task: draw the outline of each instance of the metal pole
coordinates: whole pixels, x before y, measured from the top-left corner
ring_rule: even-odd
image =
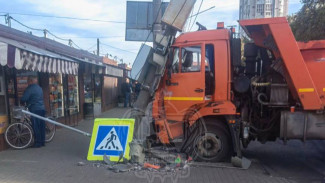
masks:
[[[35,114],[25,110],[22,110],[23,113],[29,115],[40,119],[53,124],[59,126],[63,127],[76,132],[82,134],[86,136],[91,137],[91,134],[88,133],[72,127],[68,126],[52,120],[41,116]]]

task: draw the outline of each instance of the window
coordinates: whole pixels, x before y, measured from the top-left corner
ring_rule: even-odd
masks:
[[[94,80],[95,84],[94,82],[94,99],[95,101],[93,102],[100,103],[101,103],[102,89],[102,85],[101,76],[99,75],[95,75]]]
[[[69,114],[75,114],[79,112],[79,104],[78,81],[78,76],[68,75],[68,89],[69,103],[68,101],[69,107]]]
[[[179,71],[179,48],[175,48],[174,51],[173,61],[172,64],[172,73],[178,73]]]
[[[208,44],[207,46],[206,44],[205,57],[205,94],[208,95],[212,95],[214,91],[214,80],[215,82],[214,77],[215,73],[214,64],[215,59],[214,52],[214,47],[212,44]]]
[[[84,75],[84,91],[85,103],[93,103],[93,93],[92,80],[92,76],[90,75]]]
[[[212,44],[208,44],[207,46],[206,44],[205,60],[205,68],[206,70],[204,71],[209,71],[210,73],[210,71],[214,73],[214,46]]]
[[[257,13],[259,13],[263,14],[264,12],[264,4],[258,4],[257,7],[257,11],[256,9]]]
[[[53,74],[49,76],[50,95],[50,102],[51,116],[55,117],[56,118],[63,117],[64,115],[64,111],[63,94],[63,90],[62,75],[60,74]]]
[[[181,71],[182,73],[193,72],[198,72],[200,71],[201,63],[201,47],[199,46],[193,46],[189,47],[186,47],[182,48],[182,67]]]

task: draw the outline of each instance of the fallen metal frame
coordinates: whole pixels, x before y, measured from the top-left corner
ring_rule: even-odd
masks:
[[[25,110],[21,110],[22,113],[29,115],[34,117],[45,121],[58,126],[71,130],[75,132],[79,133],[88,137],[91,137],[91,134],[75,128],[63,124],[50,119],[46,118],[30,112]]]

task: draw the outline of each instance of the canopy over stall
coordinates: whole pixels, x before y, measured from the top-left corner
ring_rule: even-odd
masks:
[[[22,69],[27,70],[40,72],[53,73],[67,74],[76,75],[78,74],[78,62],[76,62],[71,59],[55,53],[42,49],[36,47],[31,45],[13,40],[0,37],[0,65],[4,66],[6,65],[10,68]]]

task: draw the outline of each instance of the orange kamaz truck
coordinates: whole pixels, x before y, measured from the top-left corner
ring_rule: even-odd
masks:
[[[199,31],[180,34],[172,43],[164,57],[166,61],[161,70],[162,76],[155,80],[156,86],[151,89],[143,82],[143,90],[150,91],[149,104],[152,100],[149,110],[153,113],[149,116],[157,140],[164,144],[171,144],[180,143],[179,150],[188,153],[197,160],[206,161],[221,161],[231,156],[242,159],[241,147],[246,148],[251,140],[257,140],[263,143],[280,139],[285,142],[291,139],[299,139],[303,141],[318,139],[325,140],[325,40],[305,42],[297,42],[285,17],[264,19],[246,20],[239,21],[241,28],[250,39],[247,43],[242,43],[240,38],[235,38],[232,29],[220,28],[213,30],[205,30],[201,27]],[[157,50],[153,50],[155,59]]]

